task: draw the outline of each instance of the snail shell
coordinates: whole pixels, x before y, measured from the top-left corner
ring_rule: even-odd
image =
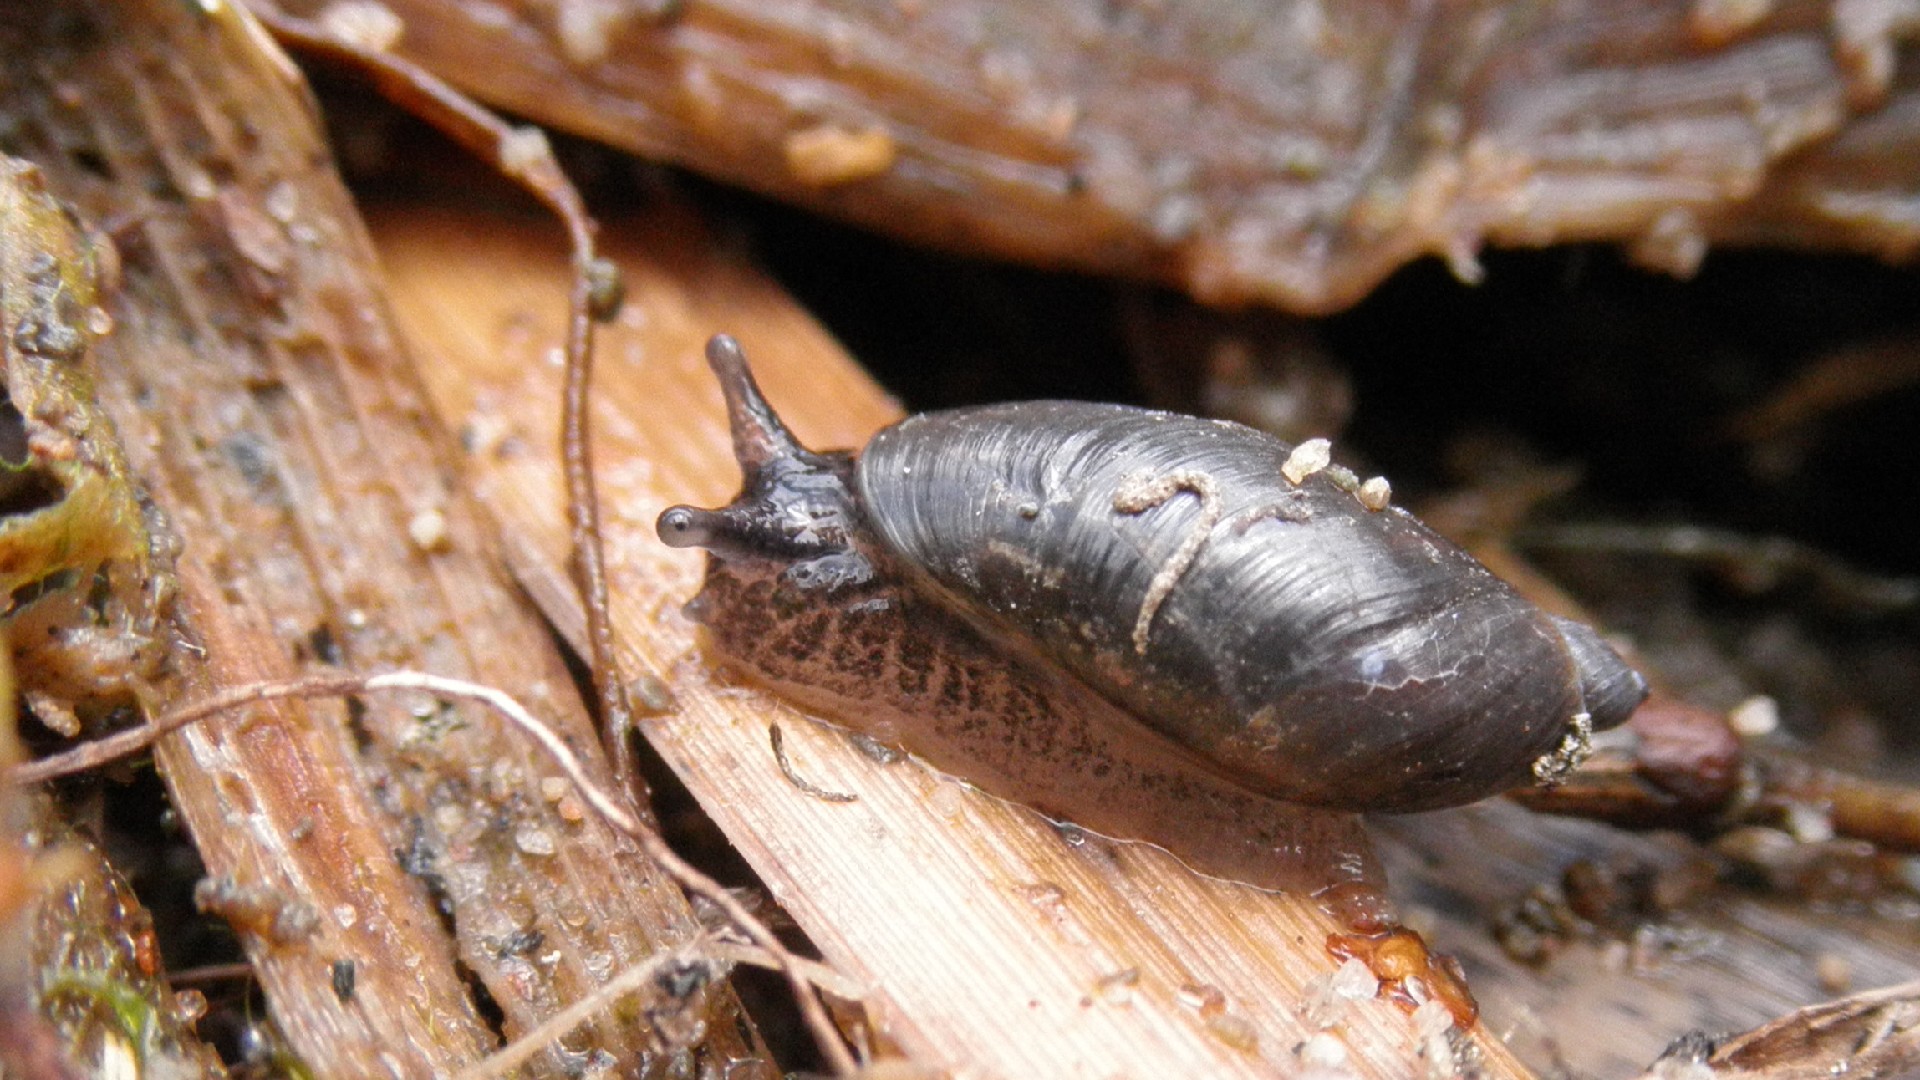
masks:
[[[1031,402],[919,415],[879,432],[858,458],[801,449],[758,395],[736,343],[717,336],[707,354],[726,392],[745,483],[739,499],[721,511],[673,507],[658,522],[665,543],[709,549],[707,585],[689,609],[724,655],[778,691],[880,737],[901,742],[963,778],[1102,832],[1151,833],[1143,806],[1116,813],[1091,803],[1141,801],[1124,783],[1186,792],[1226,826],[1269,803],[1327,811],[1409,811],[1464,804],[1520,784],[1583,744],[1586,733],[1621,723],[1645,695],[1645,683],[1587,627],[1545,614],[1467,555],[1398,508],[1371,509],[1340,470],[1300,468],[1293,447],[1241,425],[1113,405]],[[1333,819],[1303,812],[1265,831],[1260,845],[1297,848]],[[1019,746],[1045,755],[1045,768],[1021,763]],[[1061,773],[1065,797],[1047,790],[1048,769]]]

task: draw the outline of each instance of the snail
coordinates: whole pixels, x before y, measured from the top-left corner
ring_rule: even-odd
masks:
[[[724,393],[744,487],[723,509],[671,506],[656,522],[663,543],[707,549],[706,581],[686,609],[727,664],[807,710],[915,755],[988,792],[1104,836],[1160,845],[1199,871],[1273,889],[1311,889],[1370,879],[1376,872],[1357,813],[1417,811],[1466,804],[1575,764],[1591,732],[1618,725],[1646,695],[1646,683],[1589,627],[1544,613],[1459,549],[1325,459],[1238,424],[1115,405],[1042,400],[916,415],[878,432],[858,455],[802,448],[761,396],[739,344],[722,334],[706,351]]]

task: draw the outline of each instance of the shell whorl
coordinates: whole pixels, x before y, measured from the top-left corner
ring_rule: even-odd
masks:
[[[916,416],[877,435],[860,456],[855,479],[869,519],[886,546],[949,603],[1071,674],[1166,737],[1254,790],[1315,806],[1407,811],[1463,803],[1526,781],[1531,763],[1560,744],[1574,715],[1590,712],[1600,728],[1624,719],[1619,689],[1638,679],[1595,638],[1569,642],[1557,624],[1464,553],[1397,508],[1375,512],[1323,475],[1292,484],[1280,475],[1292,447],[1239,425],[1117,406],[1036,401]],[[1124,498],[1147,478],[1188,476],[1142,510]],[[1582,687],[1612,688],[1597,711]]]

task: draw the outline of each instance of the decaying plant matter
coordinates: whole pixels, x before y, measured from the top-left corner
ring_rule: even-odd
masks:
[[[8,151],[32,159],[32,181],[77,236],[74,214],[105,224],[124,271],[94,345],[99,401],[126,441],[130,474],[164,514],[151,516],[156,579],[177,583],[176,602],[156,616],[166,661],[150,672],[140,706],[156,712],[230,686],[348,667],[370,671],[411,663],[509,688],[576,749],[597,744],[559,656],[493,562],[481,522],[456,490],[445,436],[428,423],[371,279],[369,251],[325,155],[299,76],[243,12],[178,5],[107,4],[9,10],[4,34],[15,63],[0,80]],[[207,867],[200,901],[234,925],[290,1044],[301,1057],[348,1075],[452,1073],[589,990],[608,973],[700,932],[681,894],[637,848],[581,809],[535,747],[488,717],[421,688],[410,695],[307,705],[268,704],[185,729],[155,748],[156,763]],[[753,1063],[755,1039],[724,984],[703,983],[662,1011],[598,1013],[585,1030],[542,1050],[535,1072],[562,1073],[602,1054],[638,1062]],[[25,258],[92,267],[46,243]]]
[[[1507,1076],[1573,1059],[1624,1076],[1689,1027],[1718,1032],[1884,980],[1910,948],[1879,925],[1743,895],[1698,912],[1716,871],[1672,837],[1619,837],[1488,806],[1386,830],[1412,914],[1456,951],[1498,1026],[1444,1009],[1410,965],[1384,995],[1374,972],[1328,955],[1333,925],[1315,903],[1198,878],[1162,854],[1056,828],[912,763],[884,762],[716,676],[678,612],[698,567],[652,542],[652,516],[671,499],[720,499],[735,481],[697,355],[715,330],[739,332],[763,361],[770,390],[811,444],[850,446],[891,415],[820,329],[675,204],[627,219],[605,248],[634,282],[620,314],[589,223],[537,138],[473,110],[407,58],[542,117],[924,239],[1177,281],[1214,298],[1342,305],[1414,253],[1438,250],[1466,274],[1480,241],[1638,237],[1638,253],[1686,268],[1710,238],[1795,236],[1898,254],[1911,244],[1898,4],[1282,7],[1272,25],[1224,9],[285,4],[317,22],[272,21],[318,62],[347,65],[448,127],[567,217],[569,258],[554,258],[549,226],[470,210],[404,206],[374,213],[388,278],[333,175],[298,74],[244,14],[219,4],[12,4],[0,33],[0,242],[10,413],[0,417],[0,563],[13,597],[5,617],[30,716],[20,722],[35,750],[138,721],[205,867],[202,907],[232,925],[287,1044],[309,1067],[342,1075],[769,1074],[774,1068],[723,978],[736,962],[781,967],[800,991],[827,1065],[856,1070],[811,986],[847,999],[835,1011],[858,1058],[934,1070]],[[1885,866],[1843,837],[1768,860],[1782,820],[1889,838],[1912,822],[1910,791],[1808,770],[1741,743],[1716,710],[1683,715],[1553,797],[1587,815],[1754,809],[1713,857],[1778,874],[1781,881],[1864,880]],[[0,847],[0,1063],[61,1072],[74,1030],[50,1022],[46,987],[89,1009],[120,1046],[142,1029],[181,1044],[181,1059],[213,1065],[193,1038],[191,994],[169,998],[131,906],[62,938],[20,934],[97,856],[52,828],[36,850]],[[610,793],[633,791],[616,689],[608,757],[546,634],[568,636],[597,673],[670,683],[648,737],[833,967],[801,961]],[[1745,1037],[1689,1037],[1662,1058],[1656,1075],[1787,1075],[1914,1060],[1910,987],[1806,1009]],[[0,780],[8,837],[48,808],[97,825],[124,765],[28,797],[54,756]],[[125,949],[48,960],[47,942],[117,934]],[[608,510],[597,512],[586,430],[594,403]],[[1219,138],[1181,160],[1162,147],[1202,119]],[[1486,933],[1442,939],[1458,919],[1480,919],[1538,880]],[[404,324],[428,360],[417,377],[397,343]],[[86,743],[68,763],[98,764],[119,744]],[[601,342],[602,386],[587,394],[589,344]],[[1808,407],[1764,414],[1752,430],[1777,431]],[[1277,146],[1244,134],[1310,121]],[[1272,98],[1277,82],[1314,83],[1318,95]],[[0,766],[26,756],[0,724]]]
[[[908,237],[957,249],[1168,281],[1212,302],[1263,301],[1310,313],[1346,307],[1410,258],[1435,253],[1472,278],[1478,247],[1602,239],[1626,242],[1647,263],[1688,272],[1714,242],[1791,243],[1904,257],[1914,251],[1920,183],[1920,87],[1912,57],[1916,18],[1903,0],[1581,0],[1573,3],[1241,0],[1172,4],[1078,0],[1040,5],[1011,0],[861,4],[816,0],[625,4],[593,0],[388,0],[383,4],[260,0],[311,16],[327,12],[483,99],[550,124]]]

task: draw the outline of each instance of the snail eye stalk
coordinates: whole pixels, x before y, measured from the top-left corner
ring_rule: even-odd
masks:
[[[711,547],[723,527],[723,513],[678,504],[663,512],[657,520],[656,529],[662,542],[673,548]]]

